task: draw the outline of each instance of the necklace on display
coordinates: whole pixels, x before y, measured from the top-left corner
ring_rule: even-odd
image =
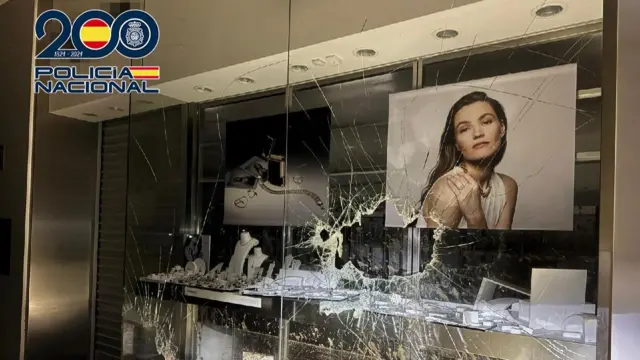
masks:
[[[262,264],[268,257],[266,254],[262,253],[262,249],[259,247],[255,247],[254,250],[253,255],[250,255],[247,260],[248,262],[248,266],[247,270],[249,279],[253,279],[262,273],[259,269],[261,269]]]
[[[263,250],[259,247],[255,247],[254,250],[253,255],[250,256],[251,261],[253,266],[258,267],[269,257],[261,251]]]
[[[482,188],[482,185],[478,182],[476,181],[478,185],[481,197],[485,198],[490,194],[492,187],[491,189],[491,184],[490,181],[487,187],[486,190]],[[460,166],[464,172],[468,174],[468,170],[465,163],[461,163]]]

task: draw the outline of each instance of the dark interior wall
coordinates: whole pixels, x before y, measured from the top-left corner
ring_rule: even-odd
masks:
[[[0,98],[0,105],[6,114],[0,122],[0,143],[4,148],[4,165],[0,173],[0,219],[11,219],[11,233],[2,232],[2,273],[0,277],[0,292],[2,296],[0,336],[0,359],[12,360],[20,358],[22,342],[26,359],[86,359],[90,348],[91,321],[90,312],[93,224],[94,217],[97,164],[98,125],[49,115],[47,96],[37,98],[31,94],[31,76],[34,63],[33,25],[36,15],[36,5],[43,6],[44,0],[38,4],[33,0],[11,0],[0,7],[0,43],[10,46],[9,52],[0,58],[0,80],[4,90]],[[4,221],[2,230],[8,230]],[[34,101],[39,102],[34,111]],[[10,267],[4,267],[10,259]]]
[[[91,346],[91,328],[92,272],[94,260],[93,234],[96,206],[99,125],[49,114],[49,95],[37,94],[35,98],[32,175],[31,231],[29,260],[28,305],[25,351],[25,359],[38,359],[61,358],[72,360],[89,358]],[[38,0],[37,13],[53,8],[52,0]],[[37,51],[48,44],[47,39],[37,43]],[[28,33],[33,33],[33,25]]]
[[[91,285],[93,258],[93,228],[95,215],[98,138],[98,124],[48,114],[48,97],[40,93],[36,99],[37,106],[34,129],[31,235],[30,246],[27,335],[25,359],[34,360],[60,358],[71,360],[88,358],[91,341]]]
[[[0,359],[14,360],[18,358],[20,352],[24,288],[24,276],[25,222],[27,191],[28,187],[27,183],[31,102],[31,86],[30,81],[33,62],[33,25],[35,18],[35,0],[12,0],[0,6],[0,42],[5,48],[0,59],[0,81],[3,89],[0,96],[0,106],[3,110],[3,116],[0,120],[0,144],[4,146],[4,166],[0,173],[0,218],[11,220],[11,234],[4,232],[0,239],[4,251],[0,254],[3,264],[10,260],[9,273],[0,274],[0,293],[2,297],[0,308],[0,318],[2,322],[0,329]]]

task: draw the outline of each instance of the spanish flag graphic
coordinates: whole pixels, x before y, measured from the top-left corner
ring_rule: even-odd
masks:
[[[90,49],[94,50],[98,50],[104,47],[109,41],[111,37],[111,29],[106,22],[100,19],[95,18],[89,20],[82,25],[80,32],[80,38],[83,44]]]
[[[156,80],[160,78],[160,66],[130,66],[129,69],[134,79],[139,80]]]

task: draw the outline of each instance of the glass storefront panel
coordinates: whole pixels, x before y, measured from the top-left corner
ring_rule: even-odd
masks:
[[[100,108],[111,114],[102,131],[126,133],[126,247],[122,266],[124,295],[122,354],[132,358],[156,355],[169,359],[365,359],[596,359],[599,188],[601,33],[601,0],[552,2],[500,0],[390,3],[382,0],[354,3],[254,2],[250,4],[194,1],[180,5],[147,1],[140,7],[154,17],[163,33],[155,52],[130,64],[148,71],[158,65],[161,78],[151,83],[161,92],[101,101]]]
[[[596,358],[598,241],[601,38],[601,1],[570,3],[480,1],[476,2],[389,7],[375,2],[359,7],[345,6],[339,9],[292,2],[291,33],[291,98],[289,104],[289,178],[319,179],[330,189],[328,215],[315,217],[301,227],[292,213],[287,220],[286,249],[299,266],[286,269],[282,299],[288,358],[360,358],[446,358],[557,359]],[[303,39],[314,30],[310,16],[330,11],[349,26],[333,26],[333,37],[307,45]],[[326,121],[331,125],[329,148],[307,145],[313,140],[321,144],[325,134],[318,127]],[[313,123],[315,136],[296,134],[295,121]],[[314,205],[301,195],[291,193],[287,205]],[[389,78],[399,79],[406,73],[406,82],[389,82]]]
[[[241,122],[250,106],[244,103],[235,108],[228,104],[247,94],[275,90],[275,94],[283,92],[287,82],[288,3],[251,2],[248,13],[246,4],[222,2],[189,2],[176,7],[176,3],[147,1],[142,8],[156,19],[162,31],[161,41],[153,53],[134,64],[145,68],[159,66],[161,74],[156,84],[161,94],[131,96],[130,146],[128,187],[126,287],[133,284],[129,315],[124,322],[130,333],[130,351],[122,354],[138,358],[155,355],[166,359],[201,358],[239,359],[254,342],[262,344],[275,354],[278,348],[278,314],[259,317],[254,323],[275,334],[262,334],[259,339],[247,335],[240,324],[247,321],[241,306],[243,299],[240,291],[250,283],[246,268],[247,258],[251,259],[256,243],[275,259],[282,219],[272,218],[268,228],[252,226],[253,210],[266,215],[283,212],[283,202],[273,202],[269,208],[262,209],[256,165],[249,162],[261,156],[269,138],[263,134],[267,129],[260,121],[248,127]],[[284,102],[280,101],[274,114],[284,114]],[[277,136],[284,138],[287,129],[280,125]],[[264,116],[264,111],[253,109],[258,117]]]

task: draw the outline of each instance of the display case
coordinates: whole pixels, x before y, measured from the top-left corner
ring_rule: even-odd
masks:
[[[199,109],[199,133],[197,211],[194,215],[203,232],[184,237],[184,259],[171,262],[160,256],[165,271],[147,273],[136,278],[137,296],[186,304],[184,348],[205,359],[296,358],[315,359],[353,358],[422,359],[494,358],[499,359],[596,359],[596,300],[598,187],[600,34],[594,31],[560,39],[444,60],[426,59],[358,79],[294,88],[286,94]],[[394,98],[427,105],[441,102],[429,91],[460,87],[475,88],[488,78],[499,94],[514,81],[529,94],[508,94],[524,101],[502,111],[509,115],[509,152],[500,168],[518,178],[518,203],[511,223],[499,228],[499,218],[485,228],[424,227],[426,214],[408,205],[411,191],[390,169],[396,150],[411,146],[401,140],[411,132],[422,131],[432,140],[439,140],[440,134],[414,128],[398,138],[397,131],[406,125],[393,118],[401,105],[404,114],[411,105],[394,103]],[[429,140],[412,145],[428,149],[419,156],[400,156],[429,162]],[[289,113],[277,113],[277,104],[293,98]],[[405,168],[403,178],[423,174],[422,170]],[[551,197],[539,192],[554,186]],[[434,117],[445,116],[447,111],[434,110]],[[534,129],[546,126],[549,131],[536,134]],[[450,71],[467,65],[465,73]],[[538,147],[542,156],[526,147]],[[550,108],[535,108],[541,102]],[[438,154],[438,141],[432,154]]]
[[[297,2],[290,5],[287,55],[265,65],[250,63],[231,80],[228,97],[198,84],[198,99],[132,115],[128,122],[127,225],[125,255],[123,353],[128,358],[207,359],[598,359],[602,314],[598,308],[598,269],[602,60],[601,1],[566,2],[545,6],[529,0],[513,5],[513,20],[495,9],[505,1],[485,0],[435,8],[392,25],[362,25],[362,35],[337,36],[310,44],[297,37],[310,25],[296,21],[311,10]],[[244,92],[236,86],[256,84],[273,76],[275,85]],[[480,18],[473,26],[460,21],[464,17]],[[391,46],[409,32],[406,45]]]

